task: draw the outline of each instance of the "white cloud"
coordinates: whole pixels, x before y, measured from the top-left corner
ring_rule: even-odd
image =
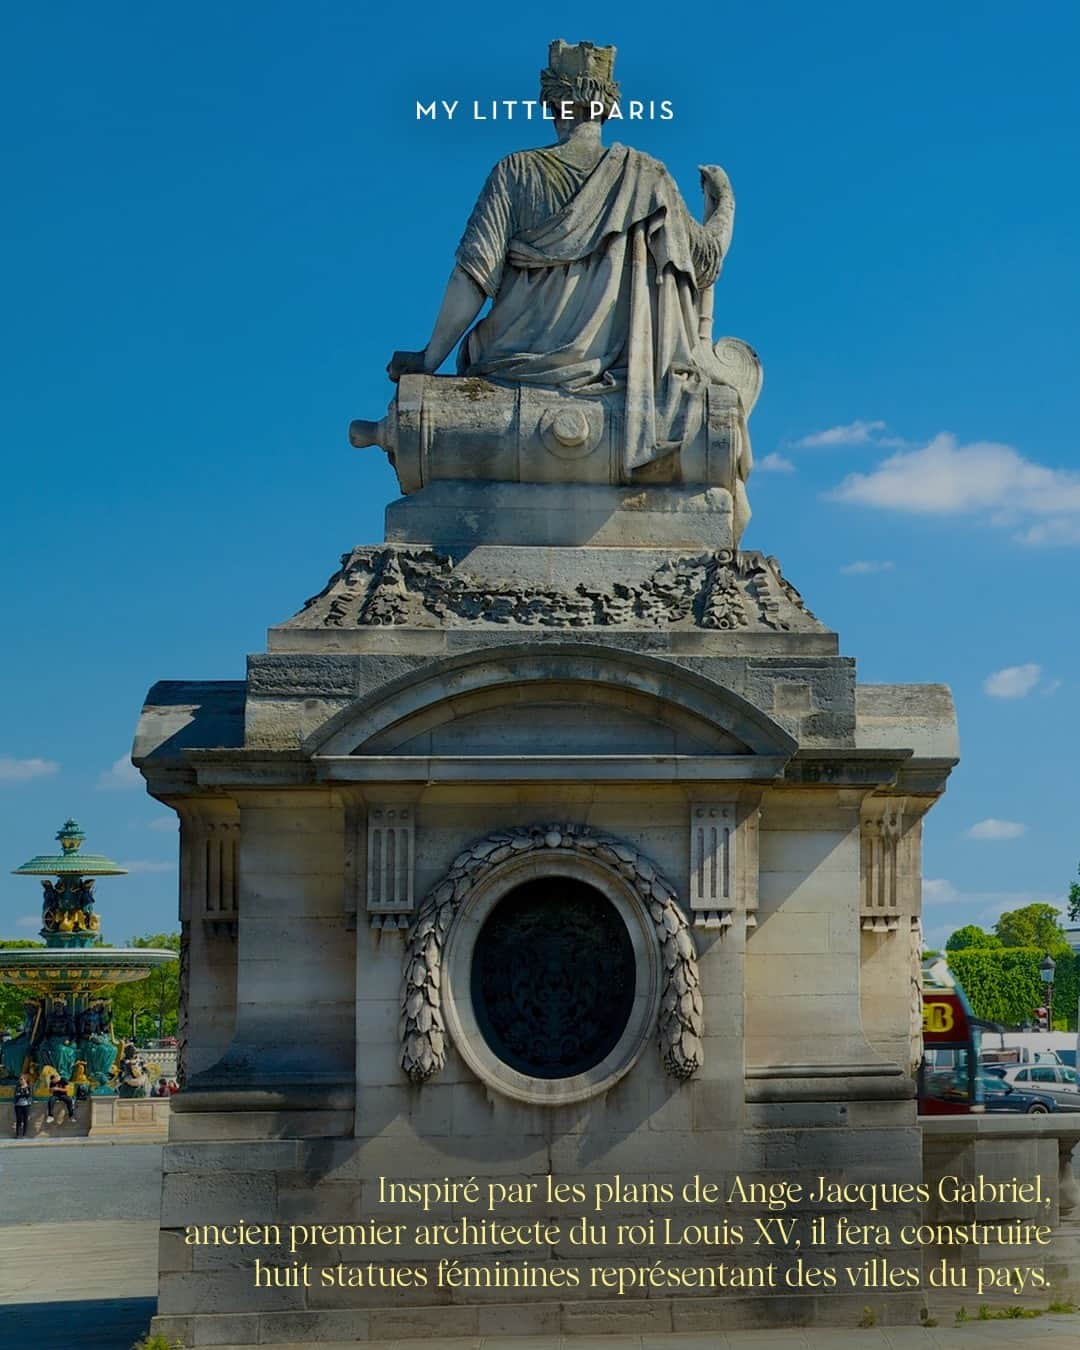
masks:
[[[18,917],[14,921],[16,927],[25,930],[40,930],[42,922],[40,913],[36,915],[32,914]]]
[[[96,786],[100,790],[126,790],[133,789],[142,785],[142,778],[138,770],[134,766],[127,755],[123,755],[114,762],[110,768],[99,775]]]
[[[880,462],[871,472],[851,474],[826,496],[833,500],[875,508],[932,516],[982,516],[989,525],[1018,527],[1017,542],[1034,547],[1080,543],[1080,473],[1048,467],[1027,459],[1010,446],[983,441],[961,446],[950,433],[940,433],[923,448],[901,451]]]
[[[0,756],[0,781],[13,782],[20,782],[53,774],[58,771],[59,765],[55,762],[41,758],[18,759],[7,756]]]
[[[759,472],[773,472],[787,474],[795,471],[795,466],[792,461],[779,453],[773,452],[754,462],[754,471]]]
[[[844,566],[840,570],[843,575],[867,575],[876,573],[887,572],[895,570],[895,562],[888,560],[858,560]]]
[[[1034,689],[1040,680],[1042,669],[1038,663],[1026,663],[1021,665],[1004,668],[987,676],[983,683],[984,692],[991,697],[1006,699],[1023,698]]]
[[[901,438],[883,435],[888,426],[884,421],[858,419],[848,424],[835,426],[800,438],[791,443],[793,448],[806,449],[873,446],[887,447],[898,447],[907,444]]]
[[[170,833],[178,831],[179,823],[177,817],[174,815],[163,816],[157,817],[147,825],[147,828],[155,832]]]
[[[993,818],[987,818],[968,828],[967,837],[977,840],[1005,840],[1018,838],[1026,833],[1027,827],[1024,823]]]
[[[1061,516],[1029,527],[1014,536],[1017,542],[1031,548],[1073,546],[1080,544],[1080,520]]]
[[[953,902],[959,898],[959,893],[952,883],[943,879],[924,879],[922,885],[922,894],[924,903],[931,904],[939,904]]]
[[[172,861],[139,860],[120,862],[121,867],[131,874],[147,874],[166,873],[176,870],[176,863]]]

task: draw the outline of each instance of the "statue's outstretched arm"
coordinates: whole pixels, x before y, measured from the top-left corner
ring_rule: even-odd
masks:
[[[706,286],[715,281],[731,242],[735,209],[735,200],[730,181],[725,171],[718,165],[702,165],[700,169],[701,181],[705,196],[704,224],[700,224],[691,218],[691,241],[699,274],[699,284]]]
[[[404,374],[435,373],[452,351],[476,318],[487,297],[479,285],[460,265],[456,265],[450,277],[429,343],[421,352],[395,352],[387,368],[388,377],[395,382]]]

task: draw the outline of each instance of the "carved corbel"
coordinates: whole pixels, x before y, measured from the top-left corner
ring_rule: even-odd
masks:
[[[697,801],[691,803],[689,812],[690,904],[694,927],[723,935],[731,929],[738,914],[742,914],[747,932],[757,926],[758,893],[757,878],[758,869],[757,836],[760,808],[758,804],[731,799],[726,801]]]
[[[407,932],[415,912],[415,802],[410,799],[367,801],[360,795],[348,795],[345,802],[346,835],[344,908],[349,928],[355,929],[360,911],[367,912],[370,925],[374,930]]]
[[[180,818],[180,918],[185,921],[201,922],[212,935],[235,939],[238,931],[239,903],[239,851],[240,825],[239,808],[233,800],[223,797],[178,802],[175,808]]]
[[[860,904],[860,928],[865,932],[894,934],[900,930],[903,911],[900,892],[901,850],[906,828],[913,822],[906,814],[907,800],[902,798],[871,798],[861,823]]]

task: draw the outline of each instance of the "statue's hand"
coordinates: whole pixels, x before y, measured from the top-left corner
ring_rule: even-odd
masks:
[[[396,383],[403,375],[424,373],[426,352],[422,350],[417,352],[399,351],[394,353],[387,367],[387,372],[390,380]]]
[[[731,183],[726,171],[719,165],[701,165],[699,169],[703,191],[710,204],[714,206],[720,202],[724,196],[731,193]]]

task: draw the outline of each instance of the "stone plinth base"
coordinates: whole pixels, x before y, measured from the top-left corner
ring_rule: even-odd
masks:
[[[608,1213],[606,1241],[590,1246],[470,1249],[461,1262],[564,1271],[570,1262],[582,1272],[576,1289],[535,1286],[452,1289],[436,1285],[436,1261],[454,1251],[405,1244],[398,1248],[311,1245],[290,1255],[277,1250],[194,1248],[183,1241],[183,1225],[233,1222],[299,1224],[438,1221],[460,1216],[459,1209],[395,1209],[379,1202],[379,1176],[428,1180],[471,1175],[543,1182],[546,1174],[587,1183],[618,1173],[626,1184],[651,1179],[681,1186],[697,1173],[727,1187],[735,1177],[782,1176],[810,1187],[821,1173],[880,1180],[883,1158],[889,1158],[889,1177],[918,1180],[921,1144],[912,1102],[805,1103],[748,1107],[744,1129],[717,1128],[732,1094],[713,1085],[688,1083],[666,1091],[662,1107],[614,1088],[608,1114],[643,1112],[636,1132],[622,1135],[570,1128],[571,1107],[547,1126],[538,1108],[526,1120],[543,1134],[515,1134],[506,1127],[523,1108],[491,1106],[455,1071],[453,1083],[360,1094],[359,1126],[370,1129],[385,1115],[381,1133],[353,1139],[283,1138],[284,1115],[273,1138],[197,1140],[191,1124],[214,1113],[176,1112],[171,1143],[165,1148],[158,1331],[189,1346],[428,1340],[435,1346],[449,1336],[539,1336],[655,1335],[803,1325],[856,1327],[871,1302],[880,1324],[915,1324],[926,1298],[920,1290],[842,1292],[785,1286],[782,1272],[803,1254],[795,1249],[763,1255],[751,1246],[694,1247],[684,1252],[657,1244],[628,1250],[615,1240],[614,1224],[668,1216],[675,1225],[726,1216],[747,1225],[771,1212],[759,1205],[715,1210],[677,1197],[674,1204],[626,1206]],[[669,1265],[728,1268],[777,1261],[774,1287],[636,1291],[621,1298],[590,1278],[593,1268],[650,1264],[659,1258]],[[254,1256],[273,1266],[425,1265],[431,1275],[427,1287],[411,1289],[323,1287],[314,1273],[310,1287],[254,1287]],[[499,1210],[500,1218],[570,1220],[589,1206],[555,1208],[539,1194],[524,1207]],[[821,1250],[820,1261],[834,1264],[852,1254]],[[251,1126],[275,1127],[266,1113],[255,1112]]]
[[[910,1065],[922,944],[918,924],[922,818],[942,790],[956,754],[951,698],[941,686],[856,687],[854,664],[767,554],[734,550],[731,498],[724,489],[443,482],[390,506],[386,543],[352,549],[322,588],[249,659],[244,683],[163,682],[148,695],[133,752],[153,795],[181,814],[181,916],[188,945],[190,1080],[175,1103],[164,1160],[158,1330],[189,1345],[322,1344],[526,1336],[712,1336],[735,1327],[857,1326],[869,1305],[880,1324],[917,1323],[925,1294],[868,1273],[849,1287],[804,1275],[806,1240],[829,1271],[882,1253],[828,1248],[843,1235],[758,1246],[754,1219],[777,1218],[774,1198],[744,1183],[799,1183],[800,1222],[836,1207],[818,1179],[918,1184],[923,1169]],[[515,1182],[520,1197],[493,1201],[491,1218],[536,1220],[524,1236],[472,1228],[473,1237],[410,1232],[408,1225],[484,1215],[482,1203],[388,1195],[380,1183]],[[244,1250],[212,1233],[204,1246],[185,1241],[185,1228],[240,1223],[283,1226]],[[617,1209],[590,1192],[616,1178],[631,1187]],[[440,1257],[481,1271],[440,1279]],[[851,1220],[869,1223],[871,1200],[856,1194]],[[407,1229],[387,1241],[368,1226],[401,1221]],[[409,1268],[409,1281],[383,1281],[391,1267]]]
[[[159,1138],[163,1140],[168,1138],[171,1098],[141,1098],[97,1097],[90,1100],[90,1127],[89,1132],[94,1138],[119,1137]]]
[[[228,1350],[245,1350],[248,1346],[318,1344],[428,1342],[434,1349],[445,1344],[475,1348],[478,1337],[526,1338],[522,1344],[544,1350],[556,1342],[533,1343],[532,1337],[586,1338],[589,1346],[606,1344],[593,1338],[612,1336],[644,1337],[648,1347],[656,1337],[753,1329],[790,1331],[799,1327],[858,1328],[864,1319],[869,1296],[827,1294],[770,1298],[731,1296],[633,1299],[538,1303],[468,1304],[434,1308],[381,1307],[364,1311],[336,1310],[181,1316],[160,1315],[153,1320],[152,1331],[187,1346],[221,1346]],[[872,1299],[880,1325],[903,1326],[918,1324],[922,1295],[890,1294]],[[613,1350],[626,1350],[627,1341],[613,1341]],[[689,1350],[705,1344],[695,1337]]]
[[[438,547],[467,548],[482,544],[550,547],[601,546],[721,550],[735,547],[732,498],[727,489],[692,486],[615,487],[583,484],[489,483],[447,481],[434,483],[414,494],[391,503],[386,512],[386,543],[423,543]]]
[[[1073,1166],[1073,1153],[1080,1143],[1080,1113],[1065,1112],[1046,1116],[952,1116],[923,1118],[924,1179],[933,1191],[943,1178],[958,1178],[962,1182],[974,1182],[981,1177],[991,1182],[1027,1181],[1040,1176],[1045,1203],[1028,1204],[991,1200],[967,1204],[959,1211],[963,1220],[994,1223],[1018,1220],[1052,1226],[1052,1242],[1046,1247],[1022,1249],[993,1246],[944,1247],[926,1251],[926,1265],[944,1259],[966,1270],[970,1281],[979,1266],[1002,1268],[1026,1264],[1043,1265],[1050,1288],[989,1291],[979,1295],[976,1288],[952,1288],[943,1292],[940,1302],[947,1310],[963,1304],[970,1311],[981,1302],[1045,1309],[1048,1302],[1080,1302],[1080,1188]],[[934,1196],[924,1209],[926,1222],[942,1222],[947,1212]]]

